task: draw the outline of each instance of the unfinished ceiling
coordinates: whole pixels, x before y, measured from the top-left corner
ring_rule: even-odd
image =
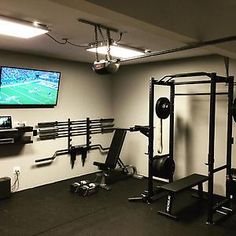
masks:
[[[140,48],[147,49],[154,51],[162,50],[184,46],[188,43],[209,40],[229,36],[236,35],[236,28],[233,26],[236,21],[236,2],[233,0],[187,0],[153,0],[139,1],[131,0],[127,1],[105,0],[69,0],[20,0],[1,0],[0,10],[0,14],[30,21],[38,21],[49,26],[51,30],[50,34],[57,39],[67,38],[72,42],[78,44],[87,44],[94,41],[94,27],[78,22],[78,18],[84,19],[115,28],[121,31],[128,32],[123,35],[121,43]],[[26,40],[8,37],[4,36],[0,36],[0,49],[15,51],[85,62],[93,62],[95,58],[93,53],[86,52],[84,48],[75,47],[70,45],[62,45],[58,44],[45,35],[35,38]],[[229,42],[205,48],[202,48],[134,61],[132,63],[170,59],[184,57],[191,57],[200,55],[217,54],[236,58],[236,42]],[[111,34],[115,40],[120,35]]]

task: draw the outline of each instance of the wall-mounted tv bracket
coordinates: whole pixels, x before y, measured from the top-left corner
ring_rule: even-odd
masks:
[[[114,118],[102,119],[93,119],[87,118],[83,120],[79,120],[71,121],[69,118],[67,121],[57,122],[59,121],[52,122],[48,122],[38,123],[37,128],[37,135],[39,140],[46,140],[62,138],[67,138],[68,146],[66,149],[57,150],[52,157],[35,160],[36,164],[43,164],[47,162],[52,162],[57,156],[66,154],[70,154],[71,162],[71,168],[73,168],[77,155],[81,155],[82,165],[84,166],[87,154],[90,150],[98,149],[102,152],[106,151],[110,148],[104,148],[101,144],[97,144],[91,145],[91,135],[96,134],[100,134],[109,133],[113,132],[114,128]],[[86,136],[86,140],[84,145],[72,145],[72,139],[76,136]]]

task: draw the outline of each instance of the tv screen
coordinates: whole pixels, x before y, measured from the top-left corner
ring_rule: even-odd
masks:
[[[1,67],[0,82],[0,106],[9,106],[7,107],[15,106],[19,107],[30,106],[40,106],[38,107],[44,106],[48,107],[55,106],[57,103],[60,79],[60,72],[51,71],[47,71],[32,69],[19,68],[3,66]]]

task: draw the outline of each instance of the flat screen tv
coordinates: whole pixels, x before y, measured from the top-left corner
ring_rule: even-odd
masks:
[[[61,73],[54,71],[48,71],[33,69],[21,68],[2,66],[0,69],[0,106],[3,107],[52,107],[57,105],[58,94],[59,90],[60,78]]]

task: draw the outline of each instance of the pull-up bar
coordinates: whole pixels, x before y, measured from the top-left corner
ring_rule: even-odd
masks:
[[[199,84],[210,84],[212,79],[214,79],[216,83],[225,83],[229,82],[229,77],[218,76],[216,73],[198,72],[192,72],[190,73],[185,73],[169,75],[164,76],[164,77],[159,80],[154,80],[154,84],[157,85],[173,85],[171,84],[178,85]],[[200,77],[203,76],[210,78],[210,80],[199,80],[183,81],[179,81],[177,82],[173,79],[192,77]]]
[[[211,76],[215,75],[214,73],[200,72],[193,72],[189,73],[184,73],[169,75],[164,76],[160,81],[162,81],[166,78],[170,78],[165,82],[167,82],[173,79],[173,78],[188,77],[204,76],[210,77],[211,79]]]
[[[205,96],[203,95],[208,95],[208,96],[212,94],[208,93],[175,93],[175,96],[203,96],[201,95]],[[224,92],[221,92],[217,93],[214,94],[218,95],[228,95],[228,93]]]

